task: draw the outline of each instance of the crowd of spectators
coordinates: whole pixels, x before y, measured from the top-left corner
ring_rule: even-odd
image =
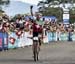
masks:
[[[33,19],[29,17],[30,18],[26,18],[26,16],[17,15],[17,17],[15,18],[9,18],[9,16],[6,15],[2,16],[0,18],[0,31],[3,31],[4,33],[4,31],[8,33],[9,35],[11,31],[12,33],[14,31],[15,32],[26,31],[30,31],[31,27],[32,24],[34,20]],[[42,24],[43,28],[44,29],[49,32],[75,32],[74,29],[74,25],[68,24],[70,25],[65,26],[63,23],[59,23],[56,21],[57,22],[53,21],[44,20],[46,19],[44,18],[41,20],[37,17],[35,21],[41,22],[39,21],[43,22],[43,26]]]

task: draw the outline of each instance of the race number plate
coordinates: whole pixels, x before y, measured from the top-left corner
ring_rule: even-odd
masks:
[[[34,37],[33,40],[38,40],[38,37]]]

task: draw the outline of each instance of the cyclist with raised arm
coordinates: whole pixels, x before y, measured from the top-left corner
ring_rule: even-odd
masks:
[[[35,20],[30,18],[30,20],[32,23],[31,29],[33,37],[32,36],[33,42],[32,48],[33,52],[33,56],[35,61],[38,60],[38,55],[40,50],[41,42],[43,31],[42,24],[41,26],[38,22],[40,21],[37,21],[35,18]]]
[[[40,21],[41,15],[37,14],[36,19],[37,20],[32,20],[33,25],[32,26],[33,33],[33,37],[38,37],[39,39],[39,45],[40,47],[43,39],[43,27],[44,23],[41,19]]]

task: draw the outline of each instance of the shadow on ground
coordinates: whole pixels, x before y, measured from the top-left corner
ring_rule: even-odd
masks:
[[[35,63],[35,61],[32,59],[0,59],[0,63],[10,63],[14,62],[17,63]],[[36,62],[39,62],[37,63],[42,63],[42,61],[40,60]]]

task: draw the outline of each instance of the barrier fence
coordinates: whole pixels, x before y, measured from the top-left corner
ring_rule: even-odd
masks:
[[[20,37],[19,39],[15,32],[12,32],[9,34],[5,32],[3,33],[4,32],[0,32],[0,50],[6,50],[12,48],[10,49],[21,47],[32,45],[33,43],[32,39],[27,38],[33,36],[28,32],[24,32]],[[45,33],[44,34],[43,43],[49,43],[53,41],[75,41],[75,33],[67,33],[69,32],[66,33],[62,32],[64,33],[60,32],[61,33],[53,32],[47,32]]]

